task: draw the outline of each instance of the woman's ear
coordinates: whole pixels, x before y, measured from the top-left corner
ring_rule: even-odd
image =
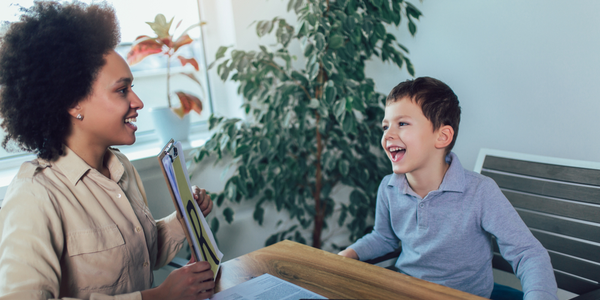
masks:
[[[450,145],[454,137],[454,129],[449,125],[445,125],[438,129],[438,134],[435,146],[437,149],[441,149],[445,148]]]
[[[73,105],[68,109],[68,113],[74,118],[76,118],[82,114],[82,110],[80,105],[78,104],[80,103],[77,103]]]

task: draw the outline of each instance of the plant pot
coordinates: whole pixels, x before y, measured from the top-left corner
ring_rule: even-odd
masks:
[[[167,143],[171,139],[182,142],[183,143],[188,142],[190,127],[190,118],[189,114],[186,114],[183,119],[176,114],[168,107],[154,107],[149,110],[155,126],[155,130],[158,135],[161,147]]]

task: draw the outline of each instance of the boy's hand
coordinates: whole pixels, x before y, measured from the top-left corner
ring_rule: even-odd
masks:
[[[358,260],[359,258],[357,254],[354,250],[350,248],[346,248],[346,249],[338,253],[338,255],[339,255],[350,258]]]
[[[205,189],[201,189],[198,187],[194,185],[193,187],[192,185],[192,190],[193,196],[205,217],[211,212],[213,207],[213,203],[209,195],[207,194]]]

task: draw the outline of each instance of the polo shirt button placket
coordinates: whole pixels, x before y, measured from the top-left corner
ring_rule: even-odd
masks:
[[[420,208],[424,208],[425,204],[424,203],[420,203],[419,206]]]

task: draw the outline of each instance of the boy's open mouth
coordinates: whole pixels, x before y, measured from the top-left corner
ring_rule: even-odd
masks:
[[[406,151],[406,149],[399,147],[390,147],[388,149],[392,161],[395,162],[399,161],[403,156]]]

